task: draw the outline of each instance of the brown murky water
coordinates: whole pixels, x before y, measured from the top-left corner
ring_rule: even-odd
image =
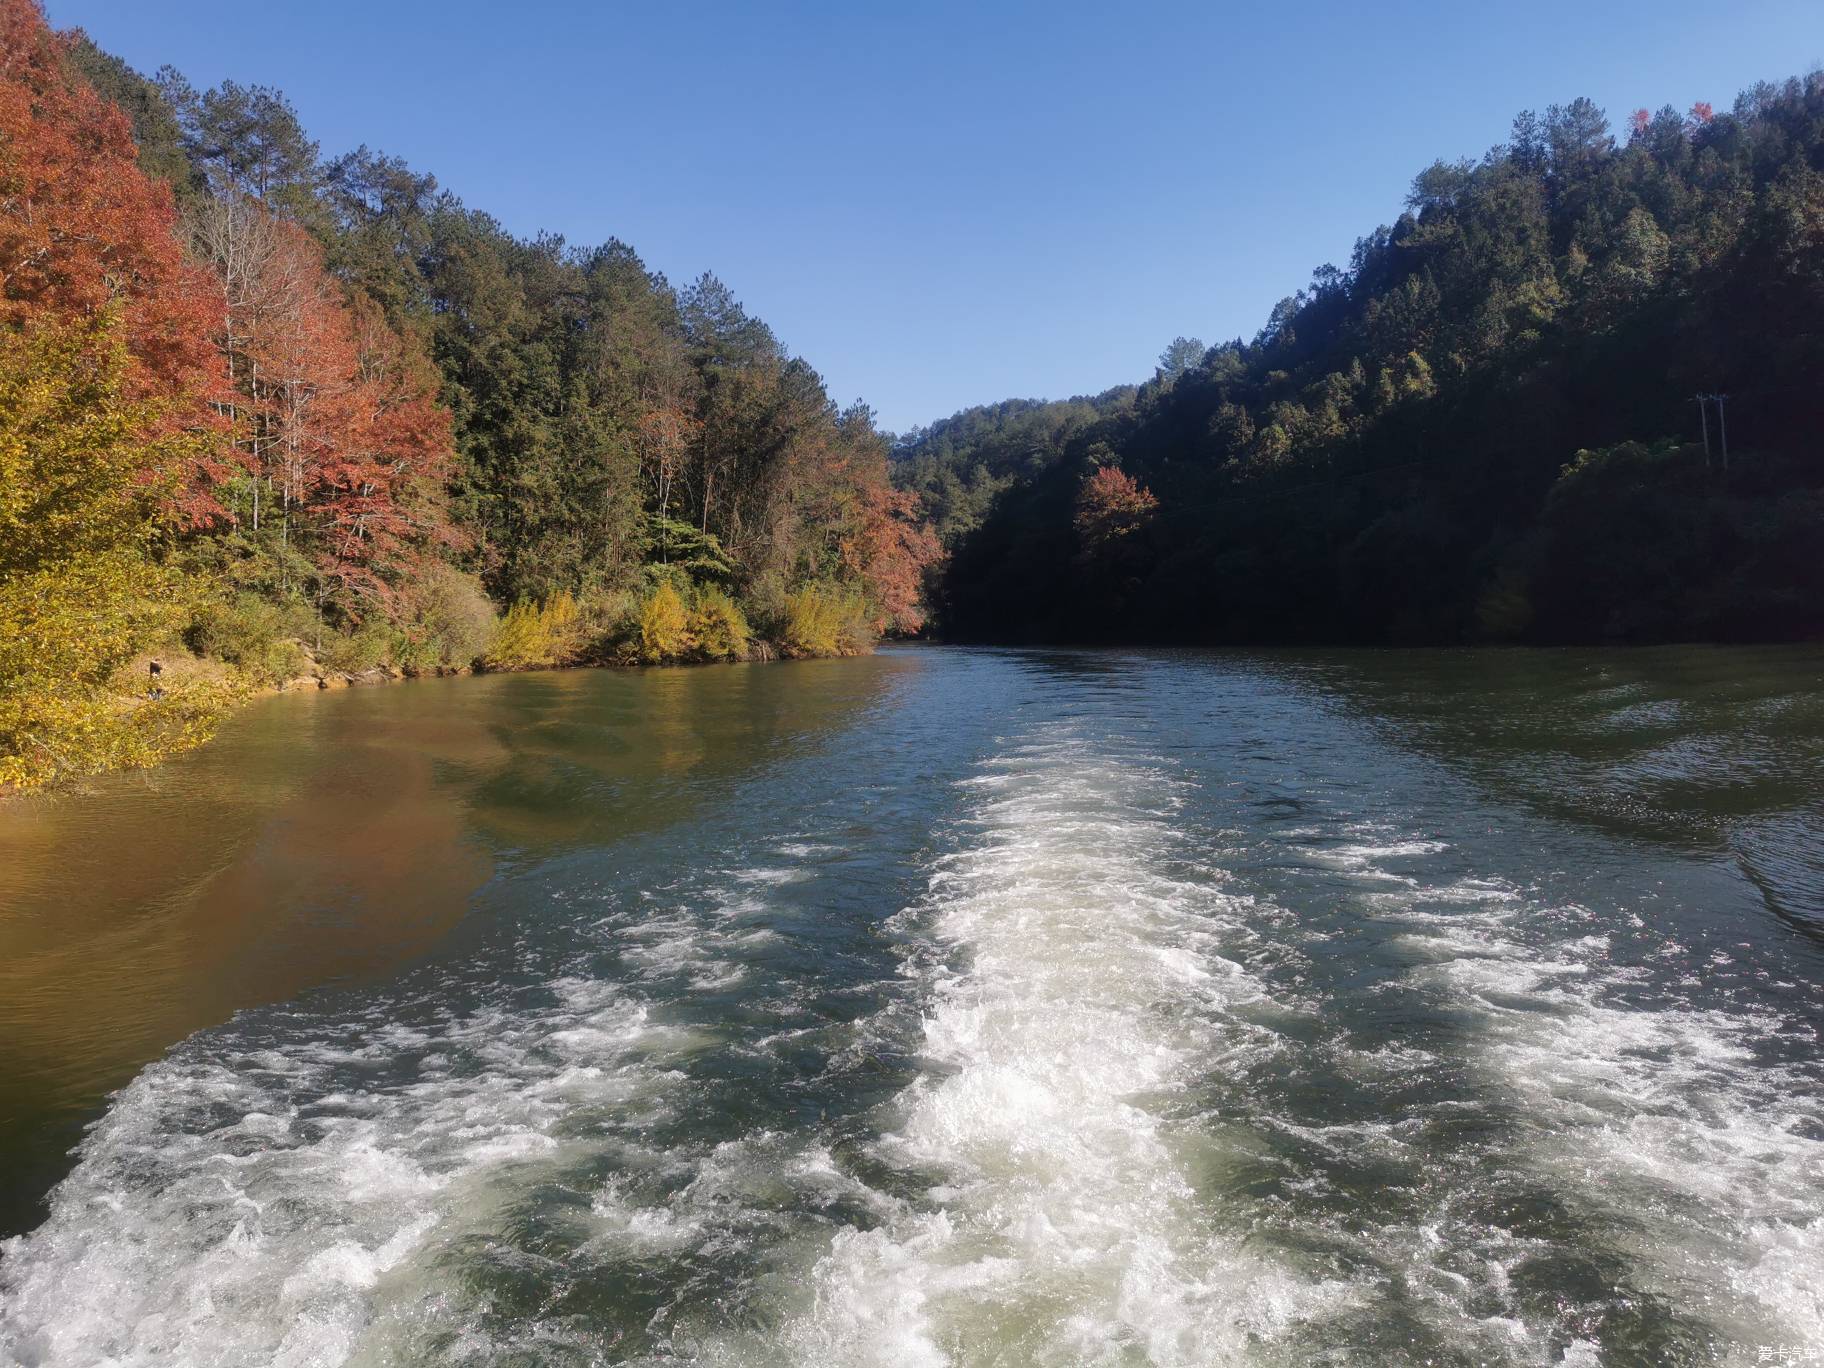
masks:
[[[444,680],[263,699],[229,721],[213,744],[154,771],[108,776],[67,794],[0,805],[0,1165],[0,1234],[35,1225],[44,1191],[68,1166],[67,1154],[105,1097],[173,1043],[246,1007],[284,1000],[317,985],[380,979],[438,947],[503,860],[621,836],[681,818],[711,783],[818,733],[873,697],[897,667],[887,659],[632,673],[579,671]]]

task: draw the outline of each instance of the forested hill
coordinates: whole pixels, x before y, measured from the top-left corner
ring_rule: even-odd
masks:
[[[1346,269],[1320,267],[1308,287],[1281,302],[1253,341],[1172,343],[1150,381],[1091,400],[1004,404],[959,414],[898,444],[898,478],[921,497],[952,555],[937,577],[940,631],[956,639],[1174,642],[1765,639],[1824,636],[1824,75],[1747,90],[1731,110],[1637,111],[1618,135],[1588,99],[1516,118],[1511,139],[1476,162],[1437,163],[1417,175],[1399,221],[1360,238]]]
[[[196,739],[225,699],[249,685],[385,665],[411,670],[589,661],[663,661],[845,653],[921,623],[920,576],[937,547],[888,478],[888,444],[865,407],[837,408],[819,377],[711,275],[676,289],[620,242],[578,248],[550,235],[521,240],[411,166],[364,148],[326,157],[279,90],[231,82],[200,92],[169,67],[148,79],[76,34],[53,34],[35,0],[0,0],[0,791],[107,765],[143,762]]]

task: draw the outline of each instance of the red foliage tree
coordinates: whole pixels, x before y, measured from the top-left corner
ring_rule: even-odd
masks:
[[[260,225],[266,248],[257,256],[257,277],[249,281],[244,296],[259,303],[242,314],[235,369],[252,471],[276,503],[284,547],[309,556],[317,573],[319,598],[333,599],[354,618],[373,605],[389,610],[396,590],[431,545],[454,541],[441,495],[453,453],[448,414],[438,406],[430,364],[386,324],[378,305],[363,295],[348,304],[342,286],[325,271],[320,248],[301,226],[268,218]]]
[[[437,376],[425,352],[389,327],[378,302],[358,294],[347,312],[355,353],[350,422],[339,460],[324,471],[318,501],[334,561],[320,562],[323,569],[351,589],[363,585],[389,599],[392,585],[415,575],[434,546],[454,546],[464,540],[450,521],[444,492],[456,458],[450,416],[437,400]]]
[[[169,425],[208,426],[219,373],[210,340],[221,313],[221,293],[212,276],[188,260],[174,232],[176,213],[170,188],[140,171],[128,120],[83,82],[66,61],[64,41],[49,30],[35,0],[0,0],[0,325],[19,326],[43,318],[78,319],[113,307],[120,316],[132,364],[126,384],[134,397],[162,400]],[[226,471],[217,453],[200,455],[187,483],[184,511],[192,522],[206,523],[221,515],[208,487]]]
[[[1074,523],[1081,546],[1086,554],[1097,555],[1130,538],[1148,524],[1158,508],[1158,500],[1131,476],[1114,466],[1100,466],[1084,483],[1076,502]]]
[[[918,499],[912,492],[892,487],[883,468],[877,478],[866,481],[860,492],[861,527],[858,547],[861,572],[871,601],[877,607],[874,630],[916,632],[926,621],[921,595],[925,571],[941,557],[941,547],[929,525],[917,520]]]

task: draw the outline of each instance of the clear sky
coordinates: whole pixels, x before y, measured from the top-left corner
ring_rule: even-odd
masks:
[[[592,3],[587,0],[45,0],[54,25],[77,26],[145,72],[170,62],[201,87],[228,78],[284,88],[327,156],[363,144],[400,156],[521,234],[547,228],[581,244],[619,236],[678,284],[708,268],[825,375],[840,402],[864,397],[895,430],[1003,397],[1063,397],[1146,378],[1160,349],[1178,333],[1214,340],[1255,333],[1272,305],[1326,261],[1345,266],[1354,238],[1397,215],[1410,176],[1437,157],[1476,156],[1505,137],[1514,112],[1589,94],[1621,125],[1632,108],[1708,100],[1723,110],[1745,83],[1799,74],[1824,59],[1824,0],[1530,0],[1526,3],[1083,4],[1020,0],[943,3]]]

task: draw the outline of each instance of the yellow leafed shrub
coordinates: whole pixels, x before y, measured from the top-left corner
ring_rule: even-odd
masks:
[[[713,586],[702,586],[696,590],[689,621],[689,631],[697,655],[704,660],[740,660],[747,656],[751,640],[751,629],[739,605],[725,592]]]
[[[420,578],[411,598],[412,612],[395,647],[395,660],[410,671],[465,668],[485,657],[493,645],[498,626],[495,611],[476,578],[444,563],[435,563]]]
[[[670,580],[659,583],[642,604],[639,615],[639,657],[650,664],[685,658],[692,647],[690,616],[682,596]]]
[[[176,440],[147,439],[153,413],[122,397],[124,355],[106,318],[76,327],[0,331],[0,788],[34,788],[55,779],[118,766],[146,764],[203,740],[235,691],[228,686],[198,682],[170,685],[156,699],[119,691],[109,681],[118,667],[144,649],[170,640],[189,619],[196,597],[193,582],[159,560],[160,496],[172,486],[165,475],[179,455]]]
[[[512,669],[564,663],[573,657],[578,647],[577,636],[578,610],[573,596],[566,591],[556,594],[541,604],[526,599],[515,603],[501,619],[485,658],[487,664],[496,668]]]
[[[868,650],[873,640],[865,604],[860,593],[834,585],[810,584],[786,595],[780,645],[786,656],[813,657],[857,654]]]

